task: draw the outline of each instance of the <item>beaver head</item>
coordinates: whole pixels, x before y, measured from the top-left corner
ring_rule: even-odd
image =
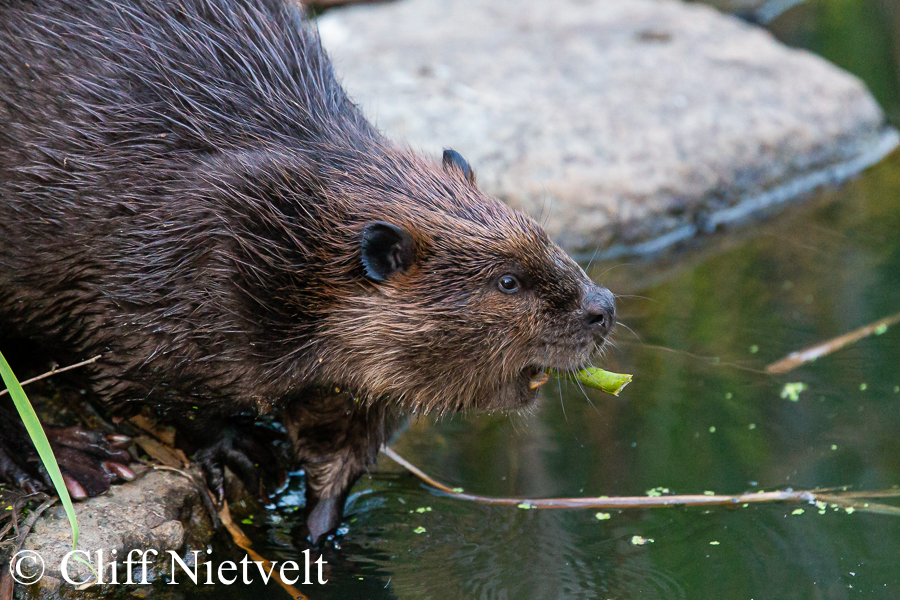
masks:
[[[366,402],[387,399],[412,412],[517,409],[532,403],[546,378],[545,369],[573,370],[587,365],[616,322],[613,294],[595,284],[565,252],[552,242],[538,222],[477,190],[471,169],[457,152],[446,151],[442,167],[410,153],[385,146],[363,152],[329,157],[310,166],[289,168],[281,158],[277,163],[278,195],[292,197],[295,246],[303,247],[281,287],[259,295],[286,300],[288,321],[307,327],[305,333],[287,335],[294,345],[276,360],[286,366],[285,356],[297,357],[297,377],[307,383],[326,384],[353,391]]]

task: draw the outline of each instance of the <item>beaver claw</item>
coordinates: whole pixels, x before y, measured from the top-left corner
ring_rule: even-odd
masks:
[[[105,493],[113,482],[133,480],[136,474],[126,465],[132,460],[126,448],[131,441],[129,437],[116,434],[108,435],[76,427],[60,428],[47,427],[45,431],[72,500],[82,500]],[[0,440],[0,480],[8,482],[28,493],[51,490],[53,486],[46,471],[40,463],[35,451],[26,438],[17,448],[8,445],[9,440]],[[25,459],[15,460],[13,456],[21,456]]]
[[[279,466],[282,461],[278,461],[271,438],[273,433],[259,427],[239,428],[232,426],[216,428],[217,438],[197,447],[195,438],[192,460],[201,466],[209,488],[220,507],[226,498],[225,479],[225,466],[229,467],[241,481],[250,493],[262,498],[267,498],[286,483],[287,475]]]

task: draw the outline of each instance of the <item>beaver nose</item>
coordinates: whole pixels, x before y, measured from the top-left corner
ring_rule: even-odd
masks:
[[[613,295],[608,289],[598,286],[592,286],[585,295],[582,304],[588,326],[592,328],[597,335],[604,336],[612,329],[615,323],[615,300]]]

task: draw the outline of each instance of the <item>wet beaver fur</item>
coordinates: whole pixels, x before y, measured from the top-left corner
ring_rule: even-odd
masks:
[[[545,368],[573,369],[588,363],[614,324],[614,300],[606,289],[596,286],[532,219],[479,192],[467,162],[450,150],[439,165],[392,145],[369,124],[340,88],[315,33],[292,0],[0,0],[0,323],[17,334],[45,341],[77,358],[104,355],[91,369],[93,391],[110,411],[125,414],[149,407],[176,424],[219,492],[225,463],[245,474],[254,470],[250,443],[233,423],[238,417],[276,410],[291,440],[292,459],[307,475],[307,524],[313,542],[337,526],[348,490],[404,417],[430,412],[519,409],[533,403]],[[80,497],[102,492],[113,478],[129,477],[117,440],[64,431],[53,434],[70,487]],[[26,487],[42,487],[40,476],[20,457],[21,437],[6,418],[0,430],[0,477]]]

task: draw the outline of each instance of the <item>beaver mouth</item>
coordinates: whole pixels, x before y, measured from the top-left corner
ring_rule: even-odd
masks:
[[[546,372],[544,367],[533,366],[529,366],[522,371],[523,377],[528,380],[528,388],[531,392],[536,390],[548,382],[550,378],[550,374]]]

